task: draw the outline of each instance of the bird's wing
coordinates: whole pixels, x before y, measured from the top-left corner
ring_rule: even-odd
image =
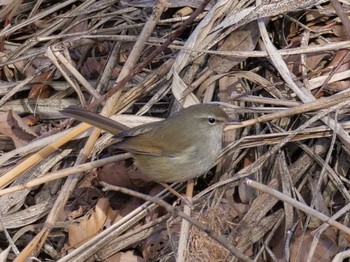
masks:
[[[140,134],[136,134],[137,132],[136,130],[134,136],[125,136],[121,138],[123,140],[113,145],[113,147],[124,150],[131,153],[148,155],[157,156],[161,156],[176,157],[183,152],[187,150],[191,147],[191,142],[181,138],[177,137],[177,139],[173,141],[168,141],[164,140],[164,137],[170,137],[166,135],[160,134],[160,138],[150,134],[155,131],[152,128],[148,131]],[[116,137],[120,139],[118,134]]]
[[[158,120],[157,122],[153,122],[144,124],[130,128],[127,129],[120,133],[115,135],[114,138],[119,139],[126,139],[126,138],[138,136],[151,131],[157,126],[159,125],[159,124]]]

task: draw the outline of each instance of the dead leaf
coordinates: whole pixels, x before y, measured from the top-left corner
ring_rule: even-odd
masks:
[[[225,40],[223,44],[219,49],[221,51],[250,51],[254,50],[260,36],[259,30],[255,21],[248,24],[244,27],[239,30],[235,31]],[[219,56],[211,56],[208,63],[210,69],[219,74],[228,72],[232,68],[241,62],[246,60],[246,58],[242,58]]]
[[[81,70],[81,74],[88,79],[96,79],[102,72],[103,69],[104,71],[104,66],[106,61],[104,59],[88,58],[87,58]]]
[[[30,115],[23,117],[22,120],[24,124],[30,126],[34,126],[39,120],[40,119],[36,116],[32,115]]]
[[[28,143],[37,137],[37,135],[32,131],[30,127],[28,127],[16,113],[11,110],[7,112],[0,112],[0,133],[10,137],[13,141],[16,147],[17,148],[18,148]]]
[[[98,170],[98,180],[102,182],[105,182],[112,185],[116,185],[118,186],[130,188],[134,188],[134,186],[128,174],[127,169],[125,165],[125,161],[117,161],[119,162],[109,164],[104,166]]]
[[[47,85],[47,82],[52,80],[54,71],[50,70],[52,71],[46,71],[41,74],[35,78],[32,82],[36,82],[36,83],[30,90],[30,94],[29,92],[28,98],[34,99],[35,98],[48,98],[50,94],[51,89],[50,86]]]
[[[132,197],[119,211],[118,215],[115,219],[114,223],[115,223],[120,220],[127,215],[132,211],[139,207],[143,202],[142,200],[138,198]]]
[[[327,233],[323,233],[320,238],[318,242],[313,256],[311,261],[314,262],[318,261],[319,262],[325,262],[332,261],[333,256],[337,253],[338,249],[337,244],[332,236],[333,235],[327,235]],[[301,235],[294,240],[290,248],[290,261],[307,261],[312,242],[314,237],[311,231],[309,231],[304,234],[306,235]],[[329,228],[326,231],[332,230],[334,234],[333,229]]]
[[[110,208],[109,202],[108,198],[101,198],[97,203],[95,208],[89,217],[85,217],[78,222],[70,224],[68,227],[69,247],[76,247],[80,245],[89,239],[94,236],[103,229],[103,226],[108,216]]]

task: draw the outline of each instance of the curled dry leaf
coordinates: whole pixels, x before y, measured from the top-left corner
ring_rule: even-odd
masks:
[[[7,112],[0,112],[0,133],[10,137],[13,141],[16,147],[17,148],[18,148],[28,143],[37,137],[37,135],[32,131],[30,127],[28,127],[16,113],[11,110]]]
[[[104,66],[106,62],[104,59],[89,58],[88,57],[82,67],[81,72],[83,76],[87,79],[93,79],[102,74],[104,69]]]
[[[32,115],[29,115],[24,117],[23,116],[22,121],[26,124],[24,125],[30,126],[34,126],[39,120],[40,119],[36,116]]]
[[[134,189],[137,187],[143,187],[149,183],[152,180],[142,173],[132,165],[131,167],[127,167],[125,161],[120,161],[118,162],[109,164],[105,166],[98,170],[98,177],[99,181],[106,182],[110,184],[129,188]]]
[[[311,261],[314,262],[318,261],[319,262],[325,262],[332,261],[332,259],[338,250],[338,246],[334,239],[335,239],[334,235],[334,231],[332,228],[328,228],[320,237]],[[298,236],[293,242],[290,248],[290,261],[307,261],[311,247],[312,241],[313,243],[314,235],[309,231],[302,235]]]
[[[230,36],[225,40],[223,44],[219,49],[221,51],[250,51],[254,50],[260,36],[259,30],[255,21],[250,23],[243,28],[230,34]],[[228,72],[232,68],[238,64],[246,60],[246,58],[240,58],[220,56],[212,56],[209,60],[209,68],[215,72],[219,74]]]
[[[95,205],[97,200],[101,197],[102,197],[102,194],[100,190],[95,187],[89,186],[87,187],[81,187],[74,190],[71,197],[74,199],[66,209],[66,212],[61,214],[63,215],[67,215],[70,221],[71,220],[80,217],[84,214],[91,209],[91,206]]]
[[[116,185],[118,186],[130,188],[134,188],[133,184],[128,174],[127,169],[125,165],[125,161],[117,161],[119,162],[109,164],[104,166],[98,170],[98,180],[102,182],[105,182],[112,185]]]
[[[109,199],[107,198],[101,198],[97,203],[95,208],[89,217],[85,217],[76,223],[73,223],[68,226],[69,248],[76,247],[80,245],[89,239],[94,236],[103,229],[103,226],[108,216],[110,210]]]
[[[30,92],[28,96],[28,98],[34,99],[37,98],[48,98],[50,94],[51,88],[46,84],[47,82],[52,80],[53,75],[53,71],[47,71],[45,72],[44,72],[35,78],[33,82],[37,82],[30,90]]]

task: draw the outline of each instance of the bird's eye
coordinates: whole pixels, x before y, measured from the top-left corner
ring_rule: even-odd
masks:
[[[208,118],[208,123],[211,124],[215,124],[216,120],[215,118]]]

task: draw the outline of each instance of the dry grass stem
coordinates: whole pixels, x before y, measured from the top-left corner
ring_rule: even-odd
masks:
[[[8,261],[25,261],[29,259],[60,261],[238,261],[279,260],[302,261],[333,261],[349,255],[338,251],[349,249],[350,163],[349,81],[350,77],[350,28],[347,1],[332,0],[258,1],[241,0],[199,1],[75,1],[17,1],[2,1],[0,12],[2,27],[0,31],[0,222],[2,258]],[[188,186],[191,209],[184,205],[184,182],[168,186],[178,191],[178,196],[169,193],[141,172],[128,153],[116,148],[116,120],[122,130],[145,124],[142,132],[184,107],[198,103],[213,103],[225,110],[232,122],[225,129],[221,154],[208,172]],[[168,139],[158,134],[153,144],[161,141],[162,147],[150,146],[154,155],[165,154],[171,159],[180,159],[185,147],[196,156],[201,152],[192,150],[194,139],[179,147],[179,138],[208,134],[209,130],[199,130],[190,120],[191,124],[179,125]],[[81,107],[93,112],[109,117],[104,131],[65,116],[62,108]],[[209,151],[214,144],[203,140]],[[110,192],[105,192],[101,185],[108,185]],[[204,160],[192,164],[206,164]]]

